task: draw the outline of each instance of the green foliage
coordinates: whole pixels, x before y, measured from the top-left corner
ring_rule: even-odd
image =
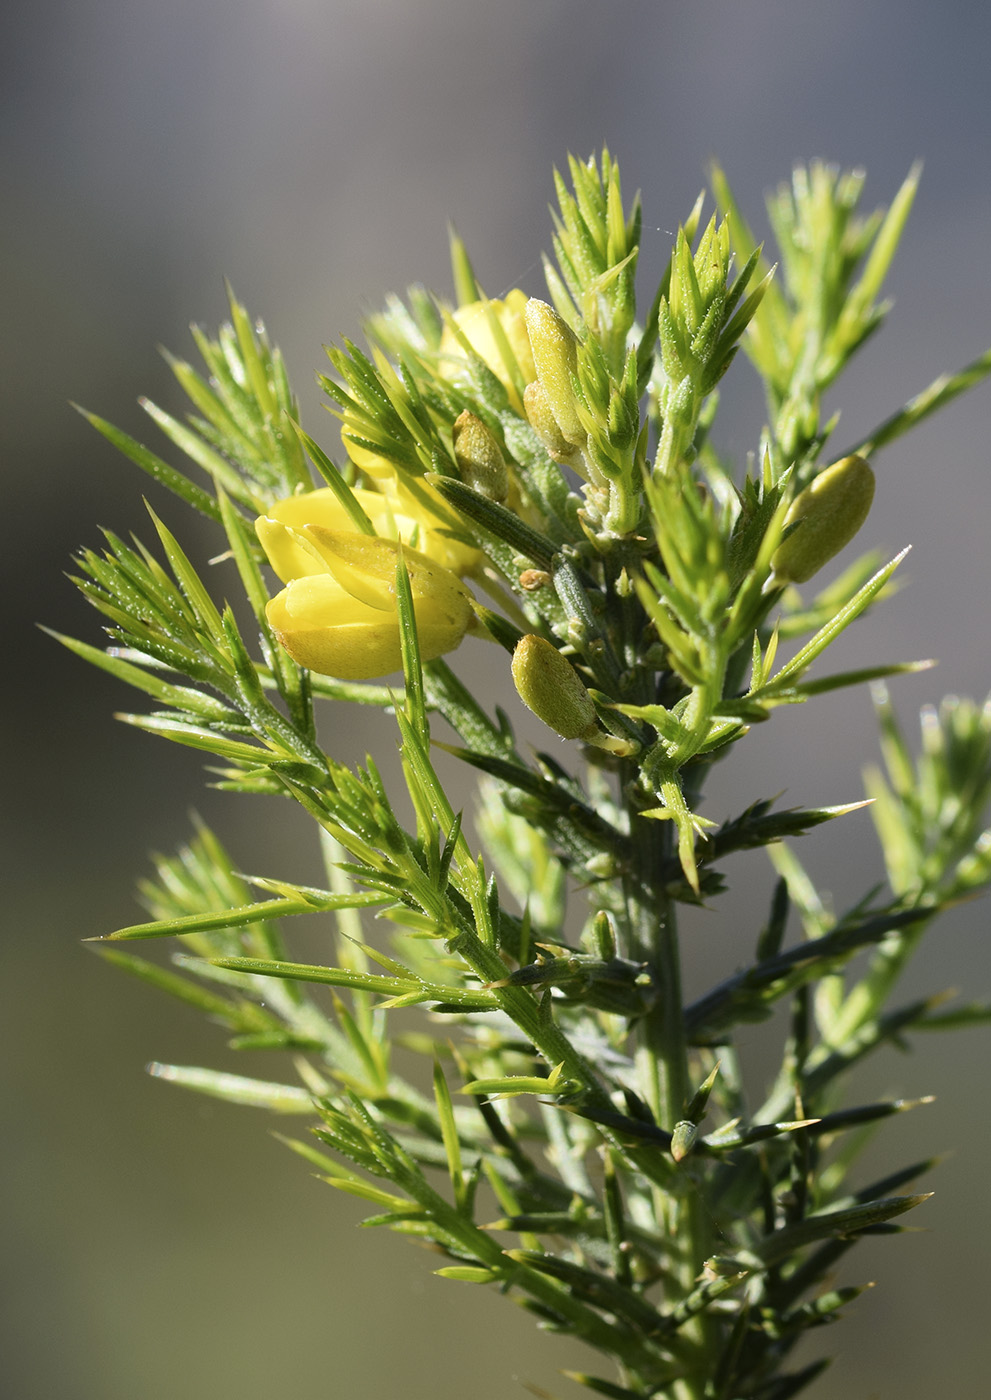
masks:
[[[207,376],[170,360],[194,410],[184,422],[149,404],[150,415],[207,486],[91,414],[98,431],[217,527],[217,566],[207,579],[155,515],[156,548],[107,535],[107,549],[80,554],[78,586],[103,616],[110,645],[60,640],[154,702],[127,722],[213,755],[220,786],[299,802],[318,826],[326,873],[321,887],[237,874],[216,836],[203,828],[141,888],[150,920],[108,934],[96,950],[114,965],[208,1015],[238,1048],[291,1051],[285,1083],[181,1066],[152,1066],[157,1077],[238,1103],[313,1117],[315,1135],[288,1142],[331,1185],[369,1203],[373,1224],[435,1246],[444,1278],[508,1291],[547,1327],[579,1337],[616,1365],[614,1378],[569,1373],[595,1394],[697,1400],[784,1400],[813,1382],[823,1362],[788,1369],[797,1340],[838,1316],[862,1289],[832,1283],[837,1263],[863,1233],[892,1233],[925,1196],[902,1193],[929,1162],[859,1186],[853,1172],[867,1129],[924,1101],[845,1102],[848,1071],[876,1049],[915,1032],[989,1020],[989,1007],[897,998],[898,981],[934,916],[991,880],[991,709],[952,699],[924,713],[922,758],[913,760],[880,682],[928,662],[820,672],[820,658],[885,592],[899,562],[868,553],[807,600],[774,567],[801,551],[801,522],[788,508],[827,467],[818,399],[885,316],[880,289],[914,195],[914,171],[887,214],[859,215],[862,178],[819,165],[798,170],[769,206],[783,277],[772,275],[720,170],[712,178],[721,218],[691,210],[658,287],[637,312],[640,200],[624,208],[616,164],[606,152],[558,176],[547,302],[486,301],[461,240],[451,237],[456,308],[416,288],[369,323],[370,354],[345,341],[323,383],[343,426],[341,465],[301,427],[281,356],[237,302],[215,341],[195,332]],[[827,910],[789,842],[863,804],[786,811],[759,797],[718,828],[703,812],[706,775],[779,707],[865,681],[875,682],[886,774],[866,778],[891,888]],[[384,686],[313,675],[290,659],[270,618],[270,581],[252,517],[319,489],[355,550],[378,530],[397,540],[395,581],[337,582],[398,627],[403,676]],[[477,591],[474,629],[517,654],[517,684],[548,728],[550,753],[522,748],[510,720],[442,659],[428,660],[410,550],[433,549]],[[743,937],[734,974],[686,1004],[679,975],[678,904],[729,900],[722,865],[731,853],[766,848],[779,875],[765,924]],[[707,445],[720,382],[742,346],[762,377],[769,410],[753,473],[734,473]],[[394,802],[372,757],[352,770],[322,748],[314,708],[326,700],[386,709],[399,743],[405,789]],[[779,1074],[761,1103],[740,1077],[736,1035],[787,1007]],[[856,450],[866,458],[991,370],[991,352],[887,418]],[[477,810],[456,812],[434,764],[441,750],[479,775]],[[285,920],[305,915],[329,929],[331,952],[318,964],[293,959]],[[170,967],[120,947],[140,939],[180,939]],[[313,544],[289,524],[281,537],[305,580]],[[505,655],[502,700],[516,704]],[[469,424],[474,456],[454,446]]]

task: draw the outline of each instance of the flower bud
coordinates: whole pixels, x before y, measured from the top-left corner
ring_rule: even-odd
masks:
[[[783,581],[804,583],[814,575],[856,535],[867,516],[873,499],[875,483],[873,471],[865,459],[852,454],[827,467],[793,501],[785,517],[785,527],[798,524],[773,554],[772,563],[776,575]]]
[[[569,466],[578,456],[578,449],[565,438],[549,404],[545,390],[538,379],[526,386],[524,394],[524,410],[529,423],[552,459]]]
[[[577,341],[571,329],[550,305],[532,297],[526,304],[526,323],[537,377],[545,393],[548,407],[564,439],[575,446],[583,447],[588,439],[578,414],[572,382],[577,372]]]
[[[546,724],[565,739],[589,739],[598,733],[595,708],[587,690],[572,665],[553,644],[533,633],[522,637],[515,647],[512,662],[512,675],[517,690],[525,705]]]
[[[672,1134],[670,1149],[671,1154],[675,1162],[680,1162],[693,1150],[698,1134],[698,1126],[690,1120],[681,1120],[675,1124]]]
[[[497,502],[504,501],[508,492],[509,480],[507,469],[497,441],[481,419],[465,409],[453,424],[453,443],[455,456],[462,481],[480,494]]]

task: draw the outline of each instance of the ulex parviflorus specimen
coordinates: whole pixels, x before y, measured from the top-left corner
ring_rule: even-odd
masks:
[[[604,1376],[572,1375],[600,1395],[786,1400],[823,1366],[788,1361],[797,1339],[837,1315],[859,1290],[835,1281],[837,1264],[862,1232],[896,1232],[920,1165],[859,1187],[849,1180],[861,1128],[912,1106],[904,1101],[846,1105],[846,1072],[872,1050],[917,1028],[987,1019],[988,1009],[896,1000],[898,976],[936,912],[988,881],[991,835],[981,829],[991,778],[991,715],[963,701],[927,715],[922,759],[913,762],[880,686],[911,663],[848,673],[823,670],[821,655],[880,594],[900,561],[864,557],[816,592],[814,578],[862,527],[872,502],[875,453],[991,369],[991,354],[934,386],[842,454],[832,449],[819,398],[885,313],[879,290],[913,198],[912,175],[885,216],[859,217],[860,179],[820,165],[798,170],[769,204],[780,264],[767,266],[718,170],[712,180],[720,213],[703,225],[701,198],[684,224],[655,295],[637,310],[638,202],[624,210],[616,164],[605,154],[555,177],[559,204],[544,298],[486,298],[459,240],[453,240],[455,306],[416,288],[368,324],[369,354],[345,341],[322,384],[342,425],[337,462],[302,428],[281,357],[236,301],[216,340],[195,332],[206,373],[173,363],[194,410],[183,422],[149,404],[154,422],[205,478],[202,485],[102,420],[90,420],[119,449],[217,526],[219,563],[208,586],[160,520],[156,550],[109,536],[106,553],[82,553],[78,584],[107,620],[108,650],[68,640],[75,651],[152,697],[156,707],[128,722],[212,755],[222,787],[298,801],[315,820],[326,862],[325,886],[238,877],[217,838],[205,828],[141,890],[152,921],[107,936],[104,957],[221,1021],[236,1048],[288,1051],[286,1084],[159,1064],[154,1073],[208,1094],[314,1118],[313,1132],[289,1143],[333,1185],[369,1201],[374,1219],[441,1251],[444,1277],[495,1287],[602,1354]],[[892,891],[827,914],[787,841],[849,809],[779,810],[760,798],[718,829],[703,813],[707,772],[778,707],[869,680],[877,684],[887,774],[869,780]],[[683,1002],[677,906],[704,901],[718,910],[726,855],[766,846],[779,876],[765,925],[740,939],[738,972],[689,1005]],[[373,759],[353,771],[319,745],[313,711],[323,703],[378,705],[398,731],[412,821],[400,821]],[[746,476],[722,461],[708,442],[720,382],[741,346],[763,379],[769,420]],[[733,1035],[783,1002],[791,1008],[779,1075],[763,1102],[741,1079]],[[438,715],[459,739],[441,746],[481,776],[470,824],[453,808],[434,767]],[[293,962],[282,926],[297,915],[331,916],[337,952],[327,966]],[[506,688],[497,706],[471,689],[472,635],[504,648]],[[514,739],[512,687],[547,728],[547,753],[531,754]],[[122,942],[180,936],[174,969],[132,956]],[[397,1042],[428,1058],[433,1072],[412,1083],[391,1054]],[[213,598],[239,593],[249,629]]]

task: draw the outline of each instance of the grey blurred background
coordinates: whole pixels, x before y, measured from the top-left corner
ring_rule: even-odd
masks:
[[[552,164],[607,143],[645,199],[644,270],[656,273],[716,154],[759,229],[765,192],[810,156],[868,169],[867,206],[890,200],[915,157],[927,162],[920,195],[890,286],[898,307],[834,395],[840,449],[932,380],[991,344],[989,9],[975,2],[936,7],[921,0],[700,0],[498,0],[173,0],[36,0],[4,10],[2,37],[3,295],[4,610],[5,913],[2,1104],[0,1389],[13,1400],[240,1400],[404,1397],[408,1400],[506,1400],[531,1380],[560,1395],[577,1393],[555,1370],[585,1361],[506,1303],[432,1277],[433,1260],[394,1238],[355,1229],[360,1209],[314,1181],[254,1113],[200,1101],[144,1076],[146,1060],[229,1063],[219,1032],[98,964],[79,941],[139,917],[131,890],[152,849],[169,851],[187,835],[191,807],[219,827],[242,869],[303,877],[314,868],[309,830],[282,807],[207,792],[199,758],[113,723],[131,697],[36,632],[36,621],[97,641],[99,624],[62,576],[74,549],[98,543],[97,525],[146,533],[143,494],[183,533],[189,515],[110,450],[66,404],[75,399],[158,447],[137,395],[182,408],[155,345],[191,354],[187,323],[222,319],[224,275],[284,348],[312,431],[334,442],[312,381],[326,343],[413,279],[449,292],[445,221],[457,223],[488,291],[540,290]],[[951,1152],[917,1221],[926,1231],[861,1247],[852,1277],[879,1281],[848,1322],[820,1339],[840,1357],[814,1392],[818,1400],[981,1395],[991,1352],[983,1296],[991,1229],[986,1182],[989,1036],[975,1032],[880,1058],[860,1079],[862,1094],[936,1092],[939,1102],[888,1127],[872,1151],[876,1172],[937,1150]],[[836,664],[937,655],[941,669],[896,685],[905,718],[949,690],[983,696],[991,684],[988,641],[991,392],[984,387],[879,458],[879,496],[864,535],[887,550],[914,543],[902,592],[844,639]],[[877,746],[867,694],[852,693],[807,713],[788,711],[744,743],[716,785],[707,811],[717,818],[759,795],[810,803],[852,800]],[[691,981],[744,957],[770,883],[759,855],[734,867],[742,900],[691,921]],[[946,920],[912,979],[913,989],[950,985],[991,996],[986,907],[980,902]],[[808,839],[803,854],[827,888],[856,894],[880,877],[869,819],[859,814]],[[750,370],[740,366],[726,386],[720,442],[740,459],[755,446],[762,410]],[[369,741],[343,713],[335,719],[341,747]]]

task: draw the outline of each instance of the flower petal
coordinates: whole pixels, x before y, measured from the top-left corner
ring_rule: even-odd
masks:
[[[267,606],[267,616],[281,644],[297,663],[319,673],[349,680],[367,679],[385,675],[402,667],[398,615],[369,608],[345,592],[330,574],[291,581]]]
[[[256,533],[273,569],[282,582],[286,583],[293,579],[326,572],[326,565],[316,548],[299,531],[288,526],[274,516],[258,517],[255,525]]]

